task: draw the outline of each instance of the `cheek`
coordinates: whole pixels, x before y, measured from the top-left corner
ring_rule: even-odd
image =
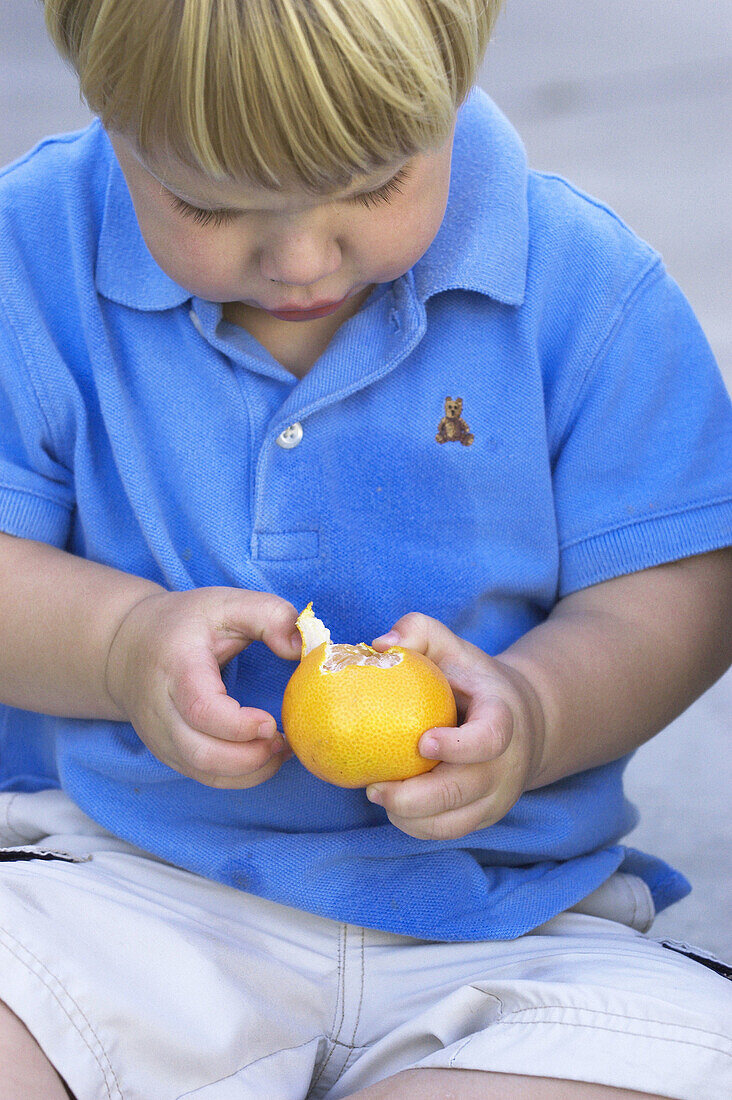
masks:
[[[437,195],[430,203],[409,206],[393,212],[390,216],[386,216],[381,226],[373,235],[373,256],[382,272],[381,281],[386,281],[401,276],[419,260],[431,245],[440,227],[445,210],[447,195]]]
[[[176,217],[161,216],[158,210],[153,217],[143,209],[138,209],[138,218],[142,235],[151,254],[160,268],[174,281],[197,296],[215,300],[226,300],[230,295],[229,287],[238,274],[237,257],[231,247],[222,242],[218,235],[202,234],[193,225],[189,228]]]

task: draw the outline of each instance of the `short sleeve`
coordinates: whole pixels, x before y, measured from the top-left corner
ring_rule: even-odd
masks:
[[[64,547],[67,541],[74,504],[72,474],[58,458],[51,427],[38,399],[32,376],[14,332],[4,311],[0,305],[0,530],[7,533]]]
[[[601,341],[582,381],[553,460],[553,482],[560,547],[559,596],[617,576],[732,544],[732,407],[725,385],[704,335],[685,297],[659,263],[642,278],[619,318]]]

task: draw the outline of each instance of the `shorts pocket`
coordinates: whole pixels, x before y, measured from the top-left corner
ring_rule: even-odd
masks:
[[[664,948],[680,954],[706,967],[728,980],[732,980],[732,964],[724,961],[704,949],[690,945],[684,942],[666,939],[661,939],[656,941]]]

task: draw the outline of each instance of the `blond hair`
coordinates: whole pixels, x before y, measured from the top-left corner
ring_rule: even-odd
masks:
[[[344,188],[352,178],[440,146],[449,135],[456,110],[472,86],[503,0],[45,0],[46,23],[54,44],[79,75],[82,97],[110,131],[132,139],[143,156],[153,159],[163,151],[216,179],[240,179],[270,189],[294,184],[315,191]]]

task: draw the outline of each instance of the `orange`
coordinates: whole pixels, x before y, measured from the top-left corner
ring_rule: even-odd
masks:
[[[282,711],[282,728],[292,750],[307,769],[325,781],[341,787],[360,788],[375,782],[404,779],[431,770],[438,762],[420,757],[417,746],[422,733],[430,727],[457,725],[456,703],[448,682],[439,668],[423,654],[395,645],[381,653],[362,642],[356,645],[331,643],[329,630],[315,617],[310,603],[296,621],[302,640],[301,660],[285,689]]]

